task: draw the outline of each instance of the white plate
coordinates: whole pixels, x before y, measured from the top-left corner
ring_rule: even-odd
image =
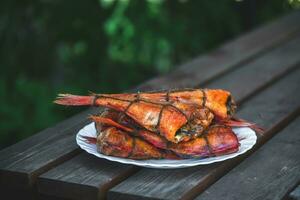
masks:
[[[163,159],[157,160],[152,159],[150,160],[136,160],[124,158],[109,156],[102,154],[98,152],[95,144],[88,144],[82,136],[96,137],[96,131],[95,126],[93,122],[84,127],[77,133],[76,140],[77,143],[83,150],[100,158],[103,158],[112,161],[146,167],[151,168],[169,169],[174,168],[182,168],[195,166],[200,165],[204,165],[222,161],[233,158],[239,155],[244,153],[253,147],[256,142],[257,138],[256,133],[252,129],[248,128],[234,128],[233,130],[237,136],[239,140],[240,146],[238,151],[234,153],[226,155],[214,157],[176,160]]]

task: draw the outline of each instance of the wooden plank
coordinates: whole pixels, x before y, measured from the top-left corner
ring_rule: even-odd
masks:
[[[31,188],[34,184],[37,176],[78,153],[78,148],[74,143],[74,133],[87,122],[84,117],[90,112],[86,112],[63,122],[56,126],[45,130],[30,138],[5,149],[0,152],[0,183],[2,187],[5,183],[6,187],[12,186],[16,188]],[[299,23],[295,20],[300,14],[300,12],[296,12],[275,22],[259,29],[243,37],[225,45],[219,52],[230,51],[234,51],[231,56],[239,57],[238,62],[225,62],[224,65],[228,66],[237,64],[267,50],[291,37],[300,27]],[[212,70],[213,73],[200,79],[195,79],[199,77],[193,77],[188,74],[184,75],[181,71],[185,68],[187,70],[191,67],[200,70],[199,65],[205,65],[209,63],[213,60],[220,60],[223,64],[225,56],[229,58],[228,53],[224,54],[216,51],[209,56],[200,57],[197,61],[185,65],[173,75],[180,74],[180,81],[193,80],[193,85],[210,79],[215,75],[219,75],[220,71],[216,70]],[[161,86],[161,82],[157,81],[157,87]],[[150,84],[154,87],[155,82]],[[170,80],[174,78],[179,79],[172,76]],[[273,34],[269,35],[270,30]],[[215,63],[216,66],[221,63]],[[240,43],[243,44],[241,48]],[[226,69],[231,67],[225,67]]]
[[[293,70],[296,65],[300,63],[300,58],[299,54],[300,50],[300,31],[296,38],[277,48],[276,48],[262,56],[242,66],[228,74],[218,78],[218,79],[205,85],[205,87],[212,88],[222,88],[231,91],[233,97],[236,97],[236,100],[240,103],[244,100],[275,81],[281,76]]]
[[[251,151],[234,159],[233,159],[207,166],[200,166],[191,168],[174,170],[165,170],[143,169],[123,182],[111,189],[108,193],[108,199],[192,199],[232,168],[238,164],[244,158],[251,153]],[[266,128],[266,132],[259,138],[255,147],[258,148],[265,141],[269,138],[293,117],[300,112],[300,95],[299,91],[300,81],[300,67],[285,77],[264,90],[244,103],[237,115],[249,120],[257,122]]]
[[[0,186],[12,186],[16,189],[18,188],[27,189],[31,187],[38,174],[42,173],[60,161],[72,157],[76,153],[75,149],[77,149],[77,153],[79,153],[77,145],[74,139],[74,132],[78,131],[84,125],[88,123],[87,116],[92,113],[95,113],[95,109],[88,109],[88,110],[62,122],[51,128],[46,129],[37,134],[1,151],[0,156]],[[59,158],[58,155],[62,155]]]
[[[250,60],[257,56],[257,55],[267,51],[287,39],[293,34],[299,30],[300,24],[298,19],[300,18],[300,11],[295,12],[270,24],[261,27],[245,35],[227,43],[226,43],[219,48],[213,51],[198,57],[191,61],[182,65],[168,75],[154,78],[138,87],[141,90],[161,89],[165,88],[184,87],[195,87],[195,79],[199,83],[205,83],[217,77]]]
[[[300,33],[299,36],[295,38],[283,45],[271,51],[263,56],[252,62],[230,73],[217,81],[215,81],[207,86],[211,87],[218,86],[218,85],[230,90],[235,94],[237,94],[237,100],[241,100],[248,96],[252,93],[263,87],[274,80],[291,70],[294,69],[296,64],[300,62],[300,57],[297,55],[300,50]],[[70,180],[67,173],[66,175],[66,179],[60,178],[64,180],[65,188],[72,188],[74,184],[82,184],[86,179],[90,179],[91,177],[96,176],[96,172],[90,171],[86,168],[88,176],[80,176],[80,173],[76,174],[81,177],[81,179]],[[79,167],[86,169],[85,164],[81,162],[82,165],[79,164],[80,160],[76,159],[72,159],[67,165],[70,169]],[[240,82],[241,79],[245,85],[249,86],[243,90],[232,83]],[[52,173],[61,173],[61,170],[54,168],[53,171],[58,171]],[[88,193],[83,186],[80,190],[82,190],[82,193]],[[48,174],[47,176],[43,176],[42,175],[43,179],[52,178]],[[96,182],[94,182],[94,188],[98,188],[99,184]],[[268,74],[264,77],[261,75],[258,76],[255,73]],[[94,159],[96,158],[91,158],[86,162],[95,162]],[[56,183],[53,180],[52,185],[47,185],[54,188]],[[66,189],[66,194],[69,190],[71,189]],[[252,70],[253,71],[257,72],[252,74]],[[76,176],[75,170],[73,173]],[[43,190],[38,191],[43,193]],[[268,61],[272,59],[272,62]],[[242,84],[237,84],[240,86]]]
[[[260,149],[227,174],[196,198],[197,200],[220,199],[226,200],[237,199],[249,200],[260,199],[280,200],[284,198],[299,181],[300,179],[300,116],[296,120],[289,125]]]
[[[288,199],[291,200],[300,200],[300,185],[299,185],[289,194]]]
[[[104,199],[106,191],[112,186],[128,177],[136,168],[129,165],[118,164],[114,162],[110,162],[103,159],[98,159],[91,155],[84,153],[58,166],[55,170],[51,170],[41,176],[38,181],[38,188],[40,193],[48,195],[70,199]],[[69,183],[73,183],[76,182],[76,184],[67,184]]]

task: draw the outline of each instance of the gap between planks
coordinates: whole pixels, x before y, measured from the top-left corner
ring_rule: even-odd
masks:
[[[246,199],[250,200],[259,199],[269,199],[280,200],[287,196],[297,183],[300,176],[300,164],[298,159],[300,150],[299,148],[300,137],[298,133],[300,129],[300,115],[298,114],[297,118],[290,123],[250,157],[246,159],[239,165],[206,190],[196,198],[197,200],[220,199],[220,198],[228,200],[233,199]],[[231,183],[230,188],[225,186]]]
[[[269,54],[275,55],[279,54],[283,51],[284,52],[286,52],[286,54],[292,55],[292,59],[288,57],[285,57],[285,65],[283,65],[278,69],[285,68],[283,69],[287,68],[285,67],[286,65],[288,69],[290,67],[295,70],[295,66],[294,68],[295,63],[299,63],[299,60],[294,58],[297,56],[293,54],[290,54],[289,51],[290,51],[294,52],[292,47],[294,47],[294,45],[300,43],[300,36],[298,40],[297,38],[293,40],[292,40],[283,47],[279,48],[280,50],[281,51],[275,50]],[[284,78],[285,77],[280,75],[284,74],[285,75],[287,74],[285,70],[278,70],[277,68],[277,73],[274,73],[273,71],[272,77],[274,76],[278,76],[282,78]],[[41,177],[41,179],[52,179],[51,177],[51,173],[50,175],[46,173],[46,174]],[[71,159],[69,164],[69,162],[64,163],[69,165],[69,167],[71,167],[77,162],[72,163],[72,160]],[[268,79],[264,79],[262,83],[261,81],[260,84],[265,84],[264,80],[265,81],[268,81]],[[53,170],[59,171],[57,170],[60,169],[60,167],[59,167]],[[264,64],[264,58],[260,63]],[[55,184],[55,180],[54,179],[52,184]],[[241,96],[237,99],[242,99]],[[255,86],[254,89],[255,89],[257,85],[253,85]],[[255,67],[260,67],[259,65]],[[265,67],[268,65],[264,65]],[[90,160],[91,162],[94,160]],[[67,183],[65,184],[69,184],[71,183]],[[95,183],[95,187],[97,187],[96,185]],[[276,52],[276,54],[273,53]],[[280,56],[279,59],[281,59]],[[272,67],[270,64],[269,67],[271,66]],[[236,76],[234,77],[239,77],[237,76]],[[272,79],[273,78],[269,79],[272,80]],[[246,95],[245,95],[243,96],[248,96]],[[44,190],[40,191],[43,192],[43,191]],[[252,88],[250,91],[251,92]]]
[[[289,72],[290,72],[289,70],[285,71],[284,69],[283,71],[279,71],[277,75],[275,76],[278,76],[278,80],[280,76],[281,77],[283,76],[281,75],[285,75]],[[295,70],[295,66],[294,68],[295,63],[297,63],[300,61],[296,59],[295,61],[295,59],[291,61],[294,61],[289,63],[290,67],[289,65],[290,68]],[[295,45],[294,42],[294,40],[298,41],[298,43],[296,43],[296,44],[300,43],[299,40],[299,38],[298,40],[296,39],[293,40],[291,41],[287,44],[285,45],[289,47],[291,44]],[[273,77],[270,79],[271,81],[274,80],[272,81],[277,80],[275,79],[273,80],[272,78],[275,78]],[[283,50],[287,50],[282,47],[279,49],[283,48]],[[273,50],[276,52],[277,52],[277,50]],[[278,51],[280,52],[276,54],[278,54],[282,51]],[[48,178],[50,178],[49,175]],[[264,82],[263,83],[264,85]]]
[[[59,157],[54,158],[54,160],[50,162],[45,164],[29,173],[21,171],[20,172],[27,176],[28,176],[29,186],[33,185],[34,179],[39,173],[42,173],[53,167],[57,165],[61,162],[63,162],[63,160],[68,159],[73,156],[72,151],[71,152],[71,153],[58,156]],[[264,43],[264,46],[259,48],[257,47],[252,47],[252,55],[251,53],[250,57],[259,53],[257,52],[263,52],[262,48],[263,49],[266,49],[270,47],[268,46],[272,46],[276,44],[276,40],[278,42],[277,46],[281,42],[283,42],[281,38],[289,37],[294,32],[296,31],[295,26],[292,26],[292,29],[286,30],[283,31],[291,31],[288,33],[284,32],[278,29],[278,27],[274,30],[281,31],[280,34],[275,34],[271,37],[275,37],[272,42],[267,43],[269,42]],[[251,36],[253,39],[254,36],[259,38],[260,37],[254,34],[257,34],[264,37],[266,36],[260,32],[262,32],[262,30],[269,29],[271,29],[268,27],[273,27],[280,26],[276,24],[279,23],[281,27],[282,26],[287,26],[282,22],[286,22],[288,24],[292,24],[286,20],[292,16],[297,16],[300,14],[293,14],[285,18],[282,20],[277,20],[281,22],[273,22],[273,23],[261,28],[251,32]],[[243,41],[243,38],[248,38],[249,40],[249,35],[244,35],[238,39],[223,46],[229,46],[236,43],[236,41]],[[181,67],[178,71],[185,69],[185,68],[189,68],[190,64],[186,64],[185,67]],[[0,175],[2,179],[2,175],[6,169],[2,168]],[[201,63],[201,59],[203,60],[203,56],[195,60]],[[218,56],[215,55],[211,55],[213,56],[208,58],[210,59],[214,59]],[[240,58],[240,60],[246,59],[250,56],[247,54],[244,58]],[[70,128],[69,126],[68,130],[71,131],[72,127],[73,127],[77,125],[74,125]],[[226,64],[230,67],[229,68],[234,65],[228,64]],[[33,139],[31,138],[27,138],[29,139],[24,141],[27,141]],[[216,53],[218,51],[215,51],[210,54]],[[190,71],[196,70],[192,68]],[[156,85],[160,85],[158,81]],[[83,121],[77,120],[81,123]],[[64,122],[63,122],[59,124],[64,124]],[[14,172],[18,173],[18,170]],[[183,81],[185,80],[187,79],[183,79]],[[297,27],[297,24],[293,24],[296,25]],[[32,175],[34,175],[34,176],[33,178]],[[201,80],[204,81],[206,80]],[[74,148],[77,149],[79,148]],[[2,150],[1,153],[3,152]]]
[[[109,199],[121,198],[126,199],[135,199],[137,196],[141,199],[171,199],[191,199],[195,197],[210,185],[220,178],[226,172],[237,164],[248,155],[252,152],[249,152],[244,155],[226,162],[214,165],[209,169],[206,167],[201,167],[190,170],[191,172],[180,170],[172,172],[171,170],[160,172],[157,170],[144,169],[120,184],[113,188],[109,192]],[[285,105],[290,113],[276,113],[274,110],[274,116],[266,116],[266,119],[259,119],[263,125],[265,122],[269,126],[267,131],[264,136],[264,139],[260,138],[255,148],[256,149],[266,141],[271,138],[271,136],[284,127],[288,122],[299,114],[300,109],[295,96],[287,100],[292,105]],[[276,83],[273,87],[267,88],[267,94],[261,93],[245,103],[257,103],[268,96],[268,100],[273,95],[278,96],[276,101],[272,104],[279,102],[283,100],[283,94],[290,94],[290,92],[285,84],[290,84],[295,92],[297,87],[295,80],[300,73],[299,67],[296,72],[293,72]],[[152,184],[157,184],[163,187],[168,187],[163,185],[168,183],[168,181],[160,180],[160,183],[156,183],[155,177],[175,176],[180,173],[187,177],[198,175],[189,181],[193,182],[193,179],[202,180],[202,182],[196,182],[195,185],[188,187],[183,184],[185,182],[173,180],[174,184],[182,183],[181,189],[173,186],[174,189],[170,188],[166,191],[162,188],[160,192],[155,188],[156,194],[155,196],[151,187],[156,187]],[[252,109],[246,107],[246,110],[242,108],[242,113],[253,116]],[[143,184],[150,188],[148,193],[143,188]],[[183,192],[181,195],[176,197],[172,193],[177,196],[179,191]],[[281,106],[276,110],[283,112]],[[269,108],[263,110],[267,111],[271,109],[269,104]],[[273,120],[272,126],[268,120]],[[141,184],[142,179],[147,183],[142,183]],[[276,119],[271,119],[275,116],[277,115]],[[257,108],[259,108],[263,105],[258,105]],[[201,174],[207,172],[211,174]],[[187,188],[184,192],[182,188]],[[258,117],[256,112],[254,116]],[[136,183],[141,183],[140,185],[136,185]],[[177,188],[180,190],[176,193]],[[128,188],[136,188],[134,190]],[[279,90],[280,93],[276,94]],[[199,171],[194,171],[198,169]],[[162,190],[164,194],[163,196]]]

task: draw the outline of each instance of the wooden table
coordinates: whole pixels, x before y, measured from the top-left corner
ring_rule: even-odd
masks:
[[[265,132],[258,136],[258,141],[254,148],[245,154],[226,161],[210,165],[171,170],[150,169],[120,164],[97,158],[86,153],[79,149],[75,142],[75,135],[77,131],[89,122],[86,117],[97,110],[92,108],[5,149],[0,152],[0,182],[1,195],[9,194],[10,198],[59,199],[266,199],[299,198],[300,162],[300,12],[295,12],[257,29],[223,45],[219,48],[182,65],[169,75],[155,78],[139,86],[134,90],[144,90],[180,87],[224,88],[232,92],[239,105],[237,116],[256,122],[266,128]]]

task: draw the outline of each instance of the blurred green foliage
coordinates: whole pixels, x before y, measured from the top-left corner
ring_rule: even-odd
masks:
[[[85,94],[89,91],[102,92],[119,92],[134,86],[151,77],[169,72],[174,66],[211,49],[247,30],[277,17],[295,7],[299,7],[299,0],[239,1],[229,0],[217,1],[205,0],[201,1],[175,0],[170,1],[156,0],[119,0],[62,1],[56,0],[0,0],[0,65],[1,69],[0,78],[0,149],[31,135],[77,112],[82,109],[70,109],[57,106],[52,103],[57,93],[62,92]]]

